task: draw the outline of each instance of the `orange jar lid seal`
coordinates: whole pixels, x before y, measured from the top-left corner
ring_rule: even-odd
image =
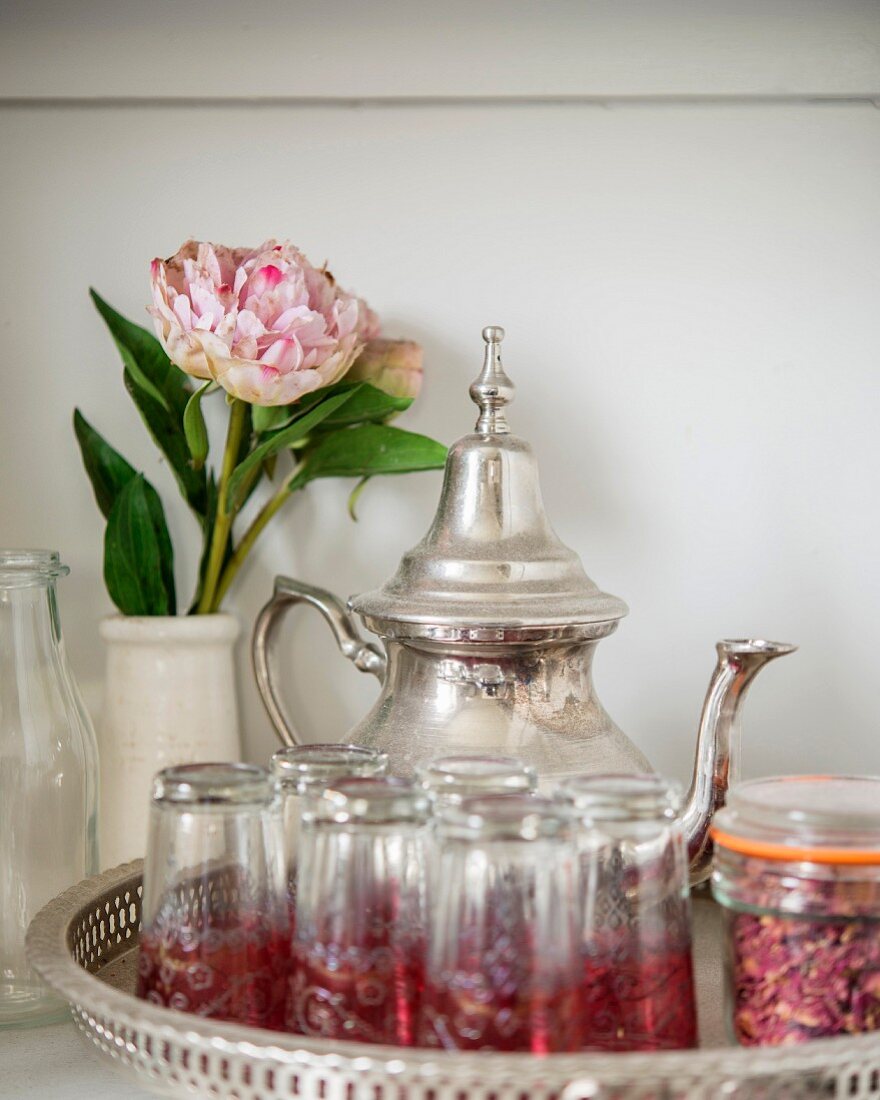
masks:
[[[752,839],[727,833],[713,826],[710,833],[716,845],[733,852],[748,856],[778,861],[857,865],[880,865],[880,850],[862,849],[843,847],[800,847]]]
[[[731,789],[726,806],[719,810],[709,833],[720,849],[769,861],[796,862],[845,866],[880,866],[880,776],[816,775],[790,775],[757,779],[738,784]]]

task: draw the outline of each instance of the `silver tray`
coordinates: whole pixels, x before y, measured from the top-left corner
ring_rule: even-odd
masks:
[[[724,1045],[721,1023],[721,970],[718,958],[718,912],[711,900],[695,899],[695,949],[702,1046],[698,1051],[641,1054],[532,1056],[527,1054],[452,1053],[316,1040],[206,1020],[142,1002],[133,996],[140,917],[142,864],[139,860],[84,881],[49,903],[33,920],[27,937],[30,961],[46,982],[70,1004],[75,1023],[100,1051],[141,1084],[162,1095],[226,1097],[243,1100],[501,1100],[713,1100],[732,1097],[765,1100],[808,1097],[880,1098],[880,1036],[871,1035],[819,1041],[789,1048],[741,1049]]]

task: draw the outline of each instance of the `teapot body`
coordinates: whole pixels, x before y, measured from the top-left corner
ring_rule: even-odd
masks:
[[[376,704],[349,733],[350,742],[386,751],[393,772],[406,775],[438,756],[453,753],[501,753],[517,756],[535,768],[541,780],[550,780],[584,771],[635,772],[651,770],[646,759],[613,722],[596,696],[591,673],[596,639],[562,639],[512,646],[438,644],[421,638],[392,639],[383,638],[388,665]]]
[[[614,723],[596,696],[591,670],[597,641],[614,631],[616,623],[540,628],[488,626],[455,628],[397,624],[364,616],[363,622],[382,644],[365,640],[351,611],[331,592],[285,577],[278,577],[273,597],[258,616],[254,634],[253,653],[257,683],[280,739],[289,744],[299,743],[300,735],[287,717],[281,700],[285,677],[272,674],[275,629],[284,613],[300,604],[317,609],[331,629],[342,653],[361,671],[373,674],[381,683],[375,705],[348,733],[349,742],[387,752],[393,772],[406,776],[431,759],[452,753],[487,752],[516,755],[535,768],[540,778],[547,781],[586,771],[629,773],[651,770],[647,760]]]

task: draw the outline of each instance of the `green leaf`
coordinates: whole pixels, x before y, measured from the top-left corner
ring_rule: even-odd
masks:
[[[124,363],[124,383],[154,440],[167,458],[184,498],[200,519],[204,521],[207,496],[205,473],[193,467],[184,427],[184,415],[190,396],[188,376],[172,364],[158,340],[147,330],[118,314],[92,289],[92,299],[111,332]]]
[[[108,518],[116,499],[127,482],[136,475],[136,471],[89,423],[76,408],[74,415],[74,429],[86,471],[91,482],[98,506],[104,517]]]
[[[173,581],[173,552],[161,503],[157,494],[141,474],[135,474],[123,488],[111,509],[105,534],[104,577],[111,599],[124,615],[172,615],[177,612]]]
[[[124,383],[152,437],[167,459],[184,498],[200,520],[204,522],[207,504],[207,491],[205,470],[195,470],[190,460],[190,451],[183,425],[183,413],[185,405],[181,408],[179,417],[170,414],[144,390],[139,388],[132,374],[126,369],[124,373]]]
[[[143,493],[160,548],[160,570],[166,598],[165,602],[174,614],[176,602],[173,567],[173,551],[161,502],[154,488],[120,455],[116,452],[86,420],[79,411],[74,412],[74,428],[81,450],[85,467],[92,484],[99,507],[109,521],[118,500],[125,489],[133,480],[138,479],[143,483]],[[105,576],[107,573],[107,561],[105,552]]]
[[[299,412],[309,408],[330,396],[334,396],[340,393],[350,393],[365,383],[359,382],[343,381],[314,390],[304,395],[293,405],[286,407],[292,411]]]
[[[207,430],[201,406],[201,399],[216,383],[208,381],[191,395],[184,410],[183,421],[184,432],[192,460],[193,468],[198,471],[203,467],[208,453],[209,443]]]
[[[300,407],[309,406],[318,400],[342,392],[352,392],[352,399],[324,421],[321,428],[336,427],[365,422],[380,422],[408,408],[414,399],[393,396],[366,382],[347,382],[343,381],[305,396],[299,403]]]
[[[119,314],[91,288],[91,298],[106,324],[116,344],[126,367],[141,389],[150,394],[153,399],[168,412],[178,412],[181,417],[189,395],[188,376],[171,362],[160,343],[152,333]]]
[[[268,458],[289,447],[306,436],[320,423],[352,397],[357,391],[354,387],[322,400],[300,415],[287,427],[270,435],[259,445],[236,467],[229,481],[227,507],[232,508],[240,506],[239,496],[243,485],[253,487],[247,476],[257,467],[262,465]]]
[[[327,398],[343,393],[351,394],[364,384],[360,383],[340,382],[333,385],[315,390],[303,396],[295,403],[284,406],[252,406],[252,416],[255,432],[262,434],[281,429]]]
[[[363,477],[357,484],[351,493],[348,500],[347,508],[350,518],[356,523],[358,519],[356,512],[357,503],[363,490],[370,479],[369,477]]]
[[[351,425],[366,422],[381,422],[396,414],[409,408],[414,399],[390,395],[368,383],[360,383],[358,389],[345,404],[322,423],[321,429]]]
[[[152,485],[144,478],[144,490],[160,549],[160,569],[168,607],[168,614],[177,614],[177,604],[174,574],[174,559],[173,548],[161,499]]]
[[[328,477],[369,477],[378,475],[397,474],[444,467],[447,450],[445,446],[425,436],[382,424],[366,424],[323,435],[309,451],[288,485],[293,491],[314,479]]]
[[[252,406],[252,416],[253,428],[256,433],[260,434],[279,429],[290,423],[300,410],[297,406],[256,406]]]

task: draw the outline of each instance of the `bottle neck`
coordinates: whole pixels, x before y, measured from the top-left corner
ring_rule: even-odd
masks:
[[[54,657],[60,652],[61,632],[55,581],[44,579],[37,583],[0,588],[0,650],[7,650],[19,664]]]

